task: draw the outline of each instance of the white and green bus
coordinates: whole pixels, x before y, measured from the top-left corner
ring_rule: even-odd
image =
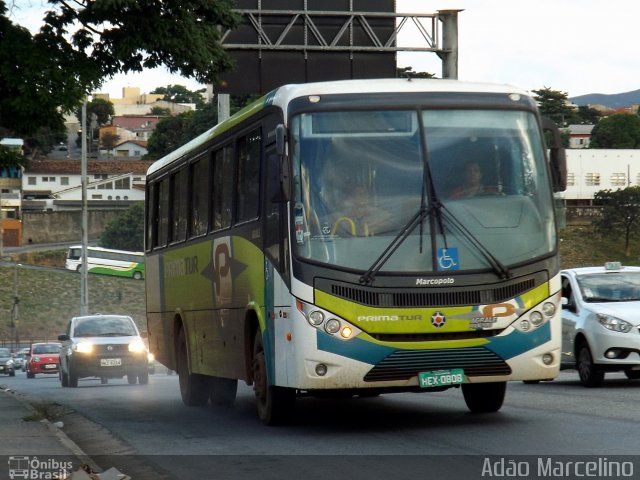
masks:
[[[146,199],[146,298],[149,345],[158,360],[178,372],[182,400],[188,405],[231,403],[235,399],[238,379],[254,387],[259,416],[267,425],[286,421],[299,395],[371,396],[396,392],[430,392],[459,387],[471,412],[496,412],[503,404],[507,380],[536,381],[555,378],[559,370],[561,325],[558,243],[552,191],[563,190],[567,171],[557,129],[540,118],[535,101],[524,91],[510,87],[443,80],[389,79],[327,82],[282,86],[153,164],[148,171]],[[470,162],[480,165],[483,185],[475,196],[454,195]],[[549,153],[542,132],[552,130]]]
[[[139,280],[144,278],[145,271],[144,258],[144,252],[133,252],[99,247],[87,246],[87,254],[88,272],[93,273],[125,277],[131,278]],[[66,269],[80,272],[82,268],[82,245],[75,245],[68,248],[65,264]]]

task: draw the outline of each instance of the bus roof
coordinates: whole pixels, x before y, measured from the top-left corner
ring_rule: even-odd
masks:
[[[226,120],[213,127],[152,164],[148,170],[147,175],[152,174],[199,147],[208,141],[269,105],[281,106],[286,117],[286,107],[291,100],[302,96],[315,95],[361,93],[388,93],[393,92],[406,93],[415,92],[470,93],[518,94],[528,96],[528,92],[522,89],[508,85],[472,82],[443,79],[413,79],[399,78],[389,79],[346,80],[284,85],[267,94],[241,110]]]
[[[94,246],[87,246],[87,250],[99,251],[115,253],[124,253],[143,256],[145,252],[132,251],[120,250]],[[83,249],[82,245],[73,245],[68,247],[68,249]]]

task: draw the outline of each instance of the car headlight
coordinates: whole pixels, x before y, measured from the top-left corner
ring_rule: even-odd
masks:
[[[32,361],[35,363],[40,363],[40,357],[36,356],[34,356],[33,358],[32,356]]]
[[[146,351],[146,348],[144,344],[141,340],[135,340],[128,345],[128,350],[131,352],[136,353],[140,353]]]
[[[601,325],[610,330],[618,332],[627,333],[633,328],[632,324],[624,320],[611,316],[604,314],[596,314],[598,320]]]
[[[155,360],[154,354],[150,352],[147,354],[148,362],[151,363]]]
[[[92,343],[88,342],[80,342],[76,344],[73,347],[76,352],[87,354],[94,352],[93,351],[94,346]]]

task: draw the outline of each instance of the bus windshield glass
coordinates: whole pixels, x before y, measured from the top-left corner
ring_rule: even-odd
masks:
[[[524,111],[439,109],[419,111],[356,111],[304,113],[293,117],[291,123],[291,146],[295,185],[294,223],[296,252],[299,259],[356,270],[366,271],[394,240],[405,235],[381,267],[379,272],[411,272],[484,270],[496,263],[509,266],[549,254],[555,249],[556,241],[551,194],[540,131],[533,113]],[[410,221],[421,213],[419,223]]]

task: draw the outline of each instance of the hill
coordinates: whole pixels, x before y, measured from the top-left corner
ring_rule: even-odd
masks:
[[[640,103],[640,90],[633,91],[615,94],[602,94],[596,93],[583,95],[569,98],[570,101],[577,105],[583,106],[590,105],[603,105],[614,109],[626,107]]]

